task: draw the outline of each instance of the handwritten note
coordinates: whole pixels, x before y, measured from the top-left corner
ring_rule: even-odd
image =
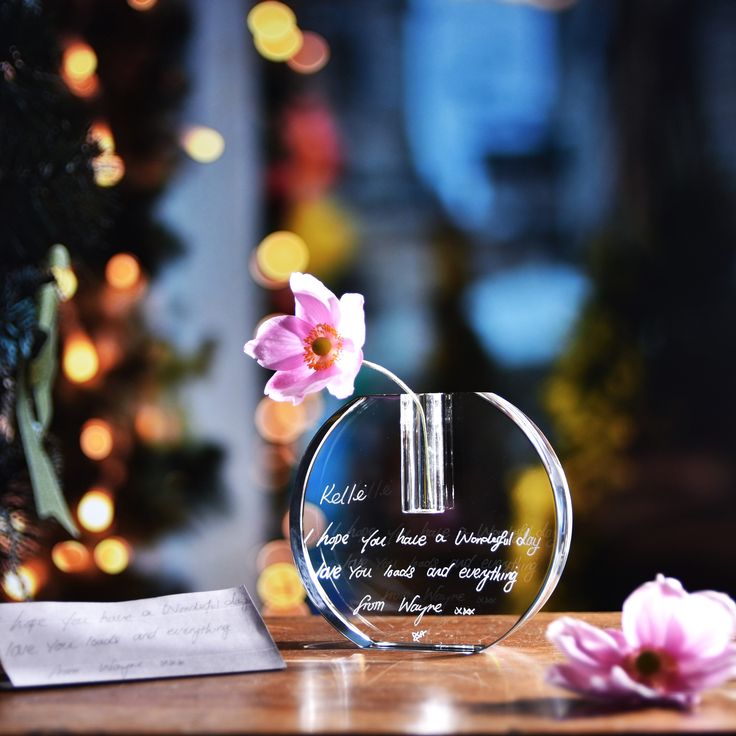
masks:
[[[245,588],[240,588],[114,603],[39,602],[0,604],[0,659],[12,685],[22,687],[240,672],[285,668],[285,664]]]

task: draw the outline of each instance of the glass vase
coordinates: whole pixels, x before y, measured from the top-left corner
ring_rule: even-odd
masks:
[[[476,652],[501,641],[534,615],[552,594],[563,570],[570,544],[572,515],[569,491],[562,467],[548,441],[531,420],[516,407],[494,393],[473,393],[359,396],[346,404],[317,431],[300,464],[290,510],[292,553],[311,602],[336,629],[360,647]]]

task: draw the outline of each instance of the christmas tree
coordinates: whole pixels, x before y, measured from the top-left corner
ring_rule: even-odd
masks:
[[[0,567],[8,596],[21,597],[39,587],[41,597],[117,598],[174,590],[182,584],[139,575],[128,568],[130,550],[186,523],[197,510],[219,498],[218,448],[193,438],[177,401],[177,389],[185,379],[205,371],[212,346],[206,345],[194,355],[182,356],[150,331],[140,304],[147,286],[162,265],[182,248],[155,219],[155,203],[171,176],[179,156],[175,115],[187,85],[181,62],[189,25],[185,5],[171,2],[144,14],[125,3],[40,3],[27,0],[1,0],[0,5],[0,109],[4,134],[0,143],[0,186],[3,214],[0,308],[0,367],[3,383],[0,429]],[[66,525],[40,522],[31,486],[35,458],[22,439],[24,381],[29,387],[31,416],[49,428],[38,444],[72,508],[76,508],[80,540],[69,540],[75,520],[52,513]],[[48,261],[68,251],[72,263]],[[54,337],[50,323],[58,326],[58,352]],[[39,363],[42,383],[47,399],[39,394]],[[55,366],[60,361],[62,370],[54,381]]]

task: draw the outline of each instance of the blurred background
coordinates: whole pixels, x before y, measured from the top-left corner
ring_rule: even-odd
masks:
[[[288,494],[295,466],[314,430],[340,405],[323,392],[295,408],[262,398],[267,373],[241,353],[261,318],[293,309],[287,279],[292,270],[313,272],[335,292],[358,291],[367,297],[367,357],[392,369],[418,391],[495,391],[522,408],[548,433],[566,467],[574,501],[575,529],[569,565],[550,606],[559,609],[617,609],[630,589],[659,572],[679,577],[688,588],[734,592],[736,448],[736,272],[734,260],[736,165],[736,5],[730,0],[286,0],[294,19],[273,4],[257,13],[243,0],[0,0],[0,252],[0,363],[4,393],[0,408],[0,574],[7,599],[120,599],[246,583],[266,613],[308,613],[286,540]],[[17,372],[37,355],[39,314],[33,306],[54,243],[66,245],[72,260],[54,271],[65,299],[59,306],[59,368],[46,447],[82,534],[76,541],[56,522],[38,522],[14,420],[24,393]],[[356,386],[360,393],[392,391],[381,377],[362,372]],[[537,474],[520,475],[523,493],[548,482]]]

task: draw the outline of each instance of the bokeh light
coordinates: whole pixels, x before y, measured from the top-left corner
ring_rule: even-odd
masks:
[[[259,403],[256,409],[254,420],[258,433],[265,439],[271,442],[282,444],[289,444],[299,437],[308,425],[306,408],[302,404],[294,405],[284,402],[277,402],[265,396]]]
[[[303,601],[293,606],[287,607],[281,607],[270,605],[264,605],[261,612],[263,616],[305,616],[310,614],[310,610],[306,602]]]
[[[247,26],[254,35],[270,39],[282,37],[287,34],[296,27],[296,18],[293,11],[283,3],[272,0],[266,0],[255,5],[250,11],[247,17]]]
[[[268,444],[260,448],[254,461],[249,465],[249,475],[251,480],[263,489],[276,490],[285,486],[289,481],[296,458],[296,454],[291,446]]]
[[[98,76],[95,74],[83,79],[75,79],[64,75],[64,80],[71,92],[77,96],[83,98],[89,98],[93,97],[99,92],[100,84]]]
[[[85,422],[80,433],[80,446],[84,454],[89,458],[95,460],[101,460],[108,457],[113,447],[113,434],[111,426],[105,421],[98,419],[92,419]]]
[[[130,289],[137,285],[141,276],[141,270],[138,260],[131,253],[118,253],[111,257],[105,267],[105,276],[108,283],[115,289],[124,290]]]
[[[94,75],[96,71],[98,62],[96,53],[89,45],[81,41],[75,41],[68,46],[64,51],[62,60],[63,74],[70,79],[77,81],[88,79]]]
[[[295,566],[291,563],[285,562],[277,562],[266,567],[260,575],[257,582],[257,591],[264,605],[283,609],[296,606],[305,599],[306,594]]]
[[[146,11],[151,9],[157,4],[158,0],[127,0],[129,6],[134,9],[140,11]]]
[[[2,583],[2,587],[6,596],[12,600],[17,601],[22,601],[34,597],[40,586],[40,577],[35,567],[28,564],[24,564],[17,567],[15,571],[10,571],[5,574]]]
[[[92,163],[95,181],[97,185],[104,188],[108,188],[114,186],[120,182],[125,174],[125,165],[122,159],[116,154],[107,152],[103,152],[102,154],[94,158]]]
[[[75,295],[78,287],[78,281],[74,272],[70,267],[52,266],[50,270],[55,279],[58,291],[62,300],[67,301]]]
[[[77,516],[81,525],[90,532],[101,532],[107,530],[112,523],[114,516],[114,506],[112,498],[105,490],[96,488],[86,492],[79,502],[77,509]]]
[[[143,441],[152,444],[171,442],[177,441],[181,437],[182,429],[182,421],[176,414],[165,409],[158,405],[146,403],[140,406],[136,412],[134,420],[134,425],[136,432]]]
[[[303,43],[303,33],[296,27],[291,29],[285,34],[276,38],[269,38],[258,35],[254,37],[255,46],[259,53],[265,58],[270,61],[286,61],[300,51]]]
[[[108,124],[101,121],[96,121],[91,127],[89,133],[89,138],[97,144],[101,152],[110,153],[115,153],[115,141],[111,130]]]
[[[328,42],[320,35],[310,31],[306,31],[302,33],[303,39],[301,48],[287,60],[287,65],[294,71],[304,74],[312,74],[321,70],[328,63],[330,56],[330,52]]]
[[[97,375],[99,368],[99,359],[94,345],[88,337],[82,333],[76,333],[67,340],[65,344],[62,363],[64,373],[69,380],[75,383],[84,383],[89,381]]]
[[[69,540],[58,543],[54,546],[51,553],[51,557],[54,564],[61,571],[67,573],[74,573],[86,570],[90,563],[90,557],[89,550],[82,544],[73,540]]]
[[[294,233],[286,231],[278,231],[269,235],[261,241],[256,250],[256,260],[259,271],[267,279],[282,283],[287,281],[292,272],[304,272],[309,264],[309,250],[303,239]]]
[[[130,564],[132,553],[130,547],[126,541],[119,537],[110,537],[99,542],[95,548],[93,554],[95,563],[101,571],[111,575],[119,574],[125,570]]]
[[[253,250],[250,256],[248,265],[250,274],[255,282],[261,286],[268,289],[277,290],[285,288],[286,282],[284,281],[271,279],[262,274],[258,265],[257,258],[257,251]]]
[[[186,130],[181,136],[180,143],[187,154],[194,160],[200,163],[210,163],[215,161],[221,157],[225,148],[225,141],[222,135],[216,130],[212,128],[204,126],[193,126]]]
[[[353,219],[345,209],[334,200],[324,198],[300,202],[291,209],[287,222],[287,228],[301,237],[309,244],[310,272],[323,276],[329,275],[343,267],[353,255],[356,239],[356,232]]]
[[[288,542],[284,540],[272,540],[264,545],[257,555],[256,562],[258,571],[261,572],[272,565],[279,563],[286,563],[293,564],[293,558],[290,546]]]
[[[305,503],[302,518],[303,537],[307,542],[307,546],[311,547],[315,545],[324,531],[327,525],[326,517],[323,511],[317,506],[311,503]],[[287,511],[282,520],[282,534],[287,540],[290,535],[290,517]]]

